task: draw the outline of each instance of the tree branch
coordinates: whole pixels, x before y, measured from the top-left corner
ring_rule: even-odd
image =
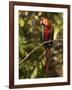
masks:
[[[48,43],[58,41],[63,41],[63,39],[58,39],[56,40],[44,41],[44,42],[35,48],[23,59],[19,62],[19,65],[27,59],[33,52],[39,48],[46,43]]]

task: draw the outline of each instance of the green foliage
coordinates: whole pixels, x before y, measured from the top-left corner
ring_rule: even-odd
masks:
[[[31,51],[42,43],[44,42],[42,38],[42,35],[43,29],[40,24],[40,19],[41,17],[45,17],[49,18],[52,22],[54,27],[54,39],[63,39],[63,14],[61,13],[39,12],[23,11],[19,11],[19,62],[25,58]],[[25,61],[20,64],[19,65],[19,77],[20,79],[31,78],[38,78],[53,77],[62,76],[63,74],[63,69],[62,71],[63,63],[63,42],[57,41],[58,42],[54,42],[52,49],[51,47],[52,54],[51,52],[50,62],[48,74],[48,76],[46,76],[45,67],[46,61],[45,52],[46,54],[45,50],[46,51],[44,47],[45,46],[42,46],[31,54]]]

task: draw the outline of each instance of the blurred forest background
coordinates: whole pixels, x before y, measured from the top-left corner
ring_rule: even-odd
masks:
[[[46,12],[24,11],[19,11],[19,62],[25,58],[33,49],[37,47],[44,42],[43,39],[42,35],[43,29],[41,25],[40,24],[40,18],[43,17],[49,18],[52,22],[54,27],[54,40],[61,39],[63,39],[63,13],[58,13]],[[25,60],[21,63],[19,65],[19,79],[37,78],[54,77],[62,77],[63,75],[63,41],[54,41],[53,43],[53,47],[51,48],[52,54],[51,52],[50,62],[48,74],[48,76],[46,76],[45,69],[45,65],[46,59],[45,55],[46,51],[44,46],[43,45],[36,50]]]

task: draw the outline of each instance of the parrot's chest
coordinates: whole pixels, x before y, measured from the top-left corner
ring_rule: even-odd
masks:
[[[45,29],[44,32],[44,40],[48,41],[49,39],[50,41],[51,31],[50,29],[49,29]]]

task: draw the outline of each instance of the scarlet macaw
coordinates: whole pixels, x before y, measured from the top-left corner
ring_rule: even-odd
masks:
[[[41,18],[40,23],[40,24],[44,26],[44,34],[43,32],[44,36],[43,34],[44,41],[48,41],[53,40],[53,36],[54,32],[53,27],[51,21],[50,21],[46,18]],[[53,44],[53,42],[47,42],[49,43],[45,43],[44,45],[46,49],[46,65],[45,63],[46,74],[48,77],[48,72],[50,60],[51,50],[51,48]]]
[[[41,18],[40,24],[44,26],[44,34],[43,32],[44,36],[43,34],[44,41],[48,41],[53,40],[53,36],[54,32],[53,27],[51,21],[50,21],[46,18]],[[50,43],[46,43],[44,44],[45,48],[49,48],[52,47],[53,43],[51,41]]]

